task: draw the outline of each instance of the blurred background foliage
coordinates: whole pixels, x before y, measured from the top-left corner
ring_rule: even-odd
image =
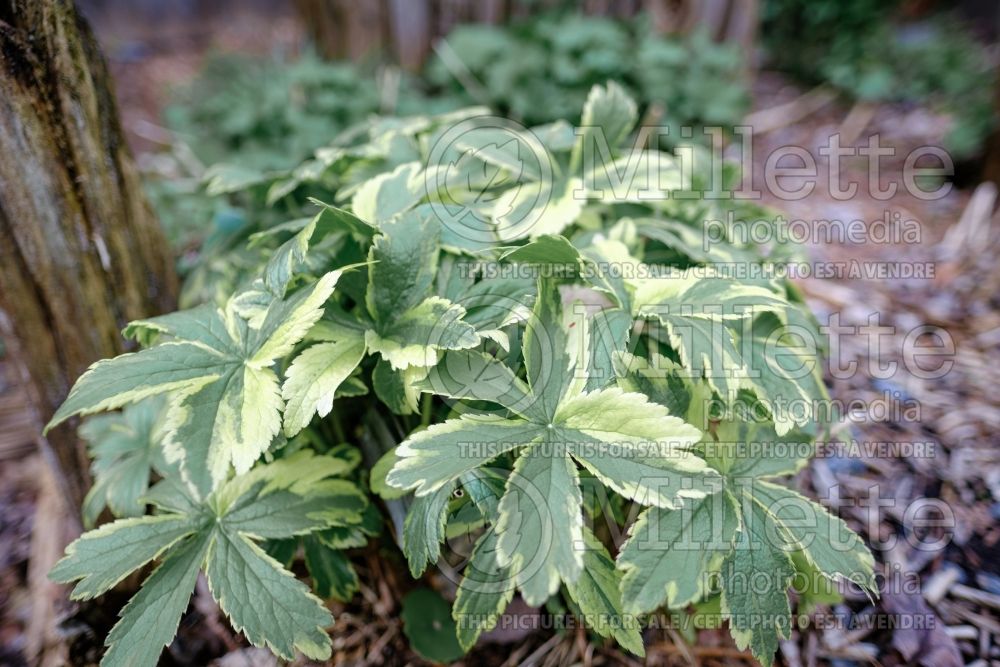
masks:
[[[730,128],[742,122],[750,108],[750,85],[755,66],[778,70],[805,84],[830,87],[848,101],[918,105],[952,117],[944,146],[958,159],[978,158],[994,125],[995,51],[972,33],[968,25],[949,13],[924,12],[914,20],[901,7],[901,0],[766,0],[761,9],[759,37],[751,54],[742,43],[716,41],[707,29],[696,27],[683,34],[661,34],[647,13],[627,17],[583,15],[568,3],[501,25],[479,23],[459,24],[434,45],[422,67],[407,72],[384,55],[370,52],[355,61],[322,59],[313,48],[296,55],[255,56],[224,54],[211,55],[194,81],[173,92],[162,117],[172,136],[170,149],[146,183],[170,238],[181,252],[181,271],[188,271],[217,244],[228,246],[232,238],[289,218],[278,201],[271,210],[236,187],[223,194],[205,185],[222,169],[229,183],[242,178],[248,185],[294,167],[349,128],[373,116],[434,113],[481,104],[532,127],[562,120],[573,122],[591,86],[615,79],[639,101],[642,124],[668,128],[667,146],[679,141],[681,126],[694,128],[692,141],[706,143],[703,126]]]
[[[900,20],[900,0],[842,0],[836,1],[768,0],[764,4],[762,35],[769,60],[775,67],[785,70],[806,82],[830,84],[851,98],[872,102],[902,102],[925,105],[949,114],[954,119],[945,146],[957,158],[966,158],[977,154],[993,126],[993,97],[995,85],[995,55],[979,41],[966,25],[949,13],[934,14],[919,20]]]

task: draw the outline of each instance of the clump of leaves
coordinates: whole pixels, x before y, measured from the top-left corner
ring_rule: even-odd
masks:
[[[697,31],[689,36],[656,34],[645,15],[628,22],[574,12],[544,16],[510,26],[462,25],[452,31],[434,59],[428,64],[425,76],[430,83],[474,103],[487,104],[502,113],[532,125],[562,120],[573,121],[591,88],[611,78],[620,82],[633,93],[642,109],[655,105],[660,122],[671,130],[670,139],[678,138],[680,126],[692,127],[697,138],[701,125],[729,128],[739,123],[749,106],[749,96],[743,78],[743,57],[735,46],[715,43],[708,35]],[[480,84],[470,88],[469,79]]]
[[[263,60],[231,55],[212,57],[194,83],[179,91],[163,120],[174,136],[173,150],[156,161],[146,179],[147,190],[172,243],[185,251],[180,268],[192,277],[181,304],[194,305],[209,295],[224,297],[227,289],[215,290],[220,281],[228,285],[243,265],[259,257],[246,243],[250,235],[281,221],[264,209],[283,200],[287,192],[281,186],[258,198],[249,196],[254,184],[268,182],[306,157],[317,145],[336,140],[343,131],[374,114],[438,114],[477,102],[530,125],[575,120],[592,86],[610,79],[620,81],[668,132],[662,136],[663,145],[675,145],[682,126],[693,126],[695,141],[708,141],[698,128],[703,125],[731,127],[741,120],[749,105],[741,55],[733,47],[717,44],[700,32],[687,37],[657,35],[643,17],[630,23],[580,15],[566,7],[561,13],[511,28],[462,24],[448,36],[448,45],[416,77],[387,66],[379,70],[349,62],[325,62],[308,52],[292,60]],[[240,249],[242,254],[217,263],[213,248]],[[299,177],[310,178],[316,163],[300,164]]]
[[[257,202],[240,198],[218,198],[218,191],[205,193],[204,180],[212,180],[213,166],[252,180],[271,171],[290,168],[309,155],[314,148],[375,113],[406,114],[454,108],[458,102],[428,99],[415,79],[391,67],[377,72],[374,67],[347,62],[329,62],[308,51],[293,58],[262,58],[231,54],[212,55],[194,81],[174,92],[172,103],[164,111],[164,123],[173,136],[172,150],[152,165],[146,179],[147,191],[173,244],[184,249],[250,227],[259,212]]]
[[[126,411],[89,427],[103,499],[114,514],[132,515],[87,533],[71,545],[51,576],[77,582],[75,597],[94,598],[151,561],[159,561],[111,633],[104,665],[152,665],[174,633],[199,571],[204,571],[215,599],[248,641],[290,659],[295,651],[319,660],[330,653],[330,612],[287,568],[303,558],[317,596],[346,599],[359,585],[345,550],[382,537],[381,507],[416,579],[441,559],[453,559],[443,573],[460,572],[451,612],[457,644],[466,651],[497,622],[514,596],[577,616],[591,632],[641,656],[644,616],[659,608],[716,603],[738,643],[766,663],[789,628],[788,590],[796,578],[851,581],[871,589],[872,558],[855,534],[812,502],[776,483],[802,467],[821,425],[810,407],[826,397],[818,372],[815,327],[790,287],[777,279],[731,277],[722,269],[782,257],[782,248],[701,243],[707,218],[724,217],[717,200],[671,197],[697,188],[712,166],[685,170],[676,155],[632,146],[638,106],[614,83],[592,88],[582,111],[582,134],[562,123],[526,130],[501,127],[481,110],[367,122],[291,170],[253,181],[217,174],[220,190],[238,191],[291,212],[292,217],[253,236],[254,255],[213,287],[216,297],[201,306],[132,323],[125,330],[143,349],[95,364],[80,378],[51,423],[122,407]],[[443,542],[464,535],[473,548],[458,564]],[[730,202],[742,216],[761,215],[758,208]],[[411,635],[422,621],[410,607],[406,623]],[[365,499],[367,486],[383,499],[379,505]]]
[[[371,85],[372,70],[347,62],[326,62],[310,51],[292,59],[264,59],[230,54],[211,56],[195,81],[177,93],[174,101],[164,112],[166,124],[189,144],[204,164],[231,161],[252,169],[265,170],[288,168],[308,155],[316,146],[371,114],[389,111],[423,101],[409,79],[400,79],[392,89]]]

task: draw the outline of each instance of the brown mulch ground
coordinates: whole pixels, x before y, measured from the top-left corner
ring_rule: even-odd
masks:
[[[992,192],[984,187],[970,203],[971,191],[958,192],[931,204],[903,194],[885,203],[865,196],[840,203],[821,190],[801,202],[780,202],[789,215],[805,218],[880,219],[887,208],[920,221],[923,236],[920,244],[869,246],[815,244],[808,249],[812,262],[850,260],[933,262],[934,280],[807,280],[800,283],[821,320],[837,312],[845,325],[864,325],[872,313],[880,313],[880,323],[897,327],[876,355],[860,335],[843,339],[842,360],[905,361],[901,338],[925,323],[946,330],[955,342],[954,367],[944,378],[926,381],[903,369],[884,379],[863,371],[847,379],[830,379],[834,398],[920,403],[920,420],[892,417],[840,423],[833,440],[930,444],[923,456],[867,456],[860,454],[817,458],[797,481],[804,491],[825,501],[875,546],[880,566],[898,580],[917,579],[915,593],[892,585],[878,603],[850,593],[843,604],[815,613],[854,621],[854,628],[801,629],[783,644],[780,659],[789,667],[857,664],[1000,665],[1000,396],[995,379],[1000,363],[1000,270],[996,264],[999,221],[992,216]],[[83,665],[100,644],[77,615],[53,634],[39,626],[61,612],[47,603],[52,593],[31,557],[50,561],[54,546],[45,531],[58,533],[59,509],[45,490],[43,465],[33,452],[36,431],[10,364],[0,364],[0,665],[20,665],[41,644],[71,640],[77,649],[71,660]],[[220,12],[197,23],[147,25],[127,17],[97,25],[112,65],[126,131],[138,152],[157,148],[149,136],[171,86],[189,80],[210,47],[258,52],[300,40],[294,17],[253,4],[252,11]],[[403,637],[396,593],[407,585],[397,582],[391,548],[358,551],[355,560],[365,585],[353,603],[336,607],[335,663],[397,665],[417,662]],[[762,162],[769,149],[794,143],[813,151],[838,130],[861,142],[877,131],[901,151],[941,136],[944,122],[925,110],[893,107],[853,108],[831,101],[813,108],[794,124],[781,124],[755,140],[755,160]],[[226,626],[202,585],[164,664],[205,664],[215,655],[220,666],[275,664],[268,653],[249,648]],[[562,636],[539,632],[514,641],[481,645],[465,663],[495,665],[638,664],[615,650],[595,648],[575,631]],[[744,665],[753,661],[733,647],[725,632],[702,631],[694,647],[672,630],[648,633],[649,665]],[[779,76],[765,73],[755,83],[757,112],[801,101],[803,92]],[[950,527],[912,528],[905,511],[923,499],[941,500],[954,517]],[[885,629],[879,623],[904,616],[930,619],[932,627]],[[890,504],[870,522],[866,505],[874,489]],[[925,550],[912,545],[936,537],[946,538],[942,547]],[[902,159],[888,162],[888,176],[897,178]],[[864,180],[856,164],[845,179]],[[839,496],[830,501],[832,487],[839,487]]]

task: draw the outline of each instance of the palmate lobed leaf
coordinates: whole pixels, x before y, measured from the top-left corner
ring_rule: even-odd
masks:
[[[702,600],[712,592],[713,581],[721,587],[721,612],[740,648],[750,648],[757,659],[767,665],[777,649],[779,635],[787,638],[790,628],[788,589],[797,571],[824,581],[806,581],[806,591],[821,587],[828,581],[849,581],[867,591],[874,592],[873,558],[859,537],[840,520],[812,501],[765,478],[796,472],[801,460],[761,457],[755,447],[740,449],[740,445],[769,445],[782,442],[773,429],[736,429],[724,423],[718,434],[738,439],[713,443],[718,451],[707,459],[721,471],[721,490],[679,508],[649,508],[632,527],[616,562],[623,569],[622,588],[627,611],[648,612],[664,604],[675,609]],[[794,564],[801,559],[810,565],[807,572]]]
[[[614,388],[585,393],[591,338],[587,332],[587,319],[566,322],[558,285],[542,278],[523,343],[527,382],[461,383],[466,372],[477,378],[490,364],[485,357],[462,352],[456,367],[463,374],[456,378],[437,367],[422,386],[433,392],[439,387],[445,395],[495,401],[514,411],[509,416],[470,414],[435,425],[410,437],[396,449],[397,460],[385,479],[391,487],[414,489],[419,500],[446,491],[463,476],[507,452],[519,452],[497,509],[498,563],[510,570],[527,602],[540,605],[564,583],[575,583],[582,573],[584,538],[577,461],[615,490],[642,503],[671,506],[681,498],[700,497],[705,492],[683,487],[684,480],[717,474],[690,451],[702,434],[639,394],[629,394]],[[443,537],[440,505],[432,515],[435,532],[423,531],[420,555],[413,555],[421,566],[437,553],[426,546],[428,536]]]
[[[85,527],[93,527],[105,506],[118,518],[142,515],[145,508],[139,499],[147,492],[152,471],[166,474],[162,443],[163,401],[155,397],[134,405],[128,406],[120,413],[95,416],[88,419],[78,430],[80,437],[87,441],[89,452],[93,460],[91,467],[94,483],[84,500],[82,510]]]
[[[79,599],[96,597],[154,558],[162,561],[125,608],[107,640],[109,649],[101,665],[155,665],[162,649],[174,635],[200,570],[206,573],[212,594],[238,630],[256,645],[266,645],[283,658],[292,659],[296,650],[316,660],[330,655],[330,641],[324,629],[333,622],[330,613],[307,588],[255,543],[261,538],[285,539],[330,528],[361,525],[367,501],[359,488],[344,480],[324,478],[326,473],[344,469],[308,452],[300,452],[275,464],[260,466],[250,473],[252,484],[239,477],[224,485],[202,502],[188,495],[184,501],[168,503],[178,510],[154,516],[120,520],[83,535],[67,548],[66,555],[49,574],[55,582],[78,582],[72,594]],[[304,486],[296,472],[306,469],[316,471]],[[183,494],[182,486],[172,492]]]
[[[440,223],[429,209],[421,209],[408,212],[381,226],[382,234],[376,237],[369,251],[368,259],[371,264],[365,302],[372,324],[365,333],[365,342],[370,352],[380,354],[397,372],[412,367],[429,367],[437,363],[440,351],[466,349],[477,345],[481,339],[473,326],[464,321],[465,309],[443,297],[429,295],[439,261]]]
[[[155,394],[168,394],[170,399],[165,429],[168,458],[179,461],[186,481],[204,497],[220,485],[233,466],[239,474],[248,470],[280,431],[283,403],[276,374],[268,367],[278,358],[288,354],[319,317],[342,272],[334,270],[287,299],[272,301],[256,330],[232,311],[205,307],[132,323],[126,332],[152,341],[168,339],[142,351],[95,363],[79,380],[47,428],[53,427],[73,415],[113,409]]]

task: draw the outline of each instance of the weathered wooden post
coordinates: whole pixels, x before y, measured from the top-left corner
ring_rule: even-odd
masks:
[[[122,133],[107,68],[91,32],[71,0],[0,0],[0,308],[6,315],[6,335],[15,339],[17,359],[27,370],[32,398],[40,421],[45,422],[63,400],[73,381],[94,361],[124,351],[120,329],[127,321],[171,309],[175,303],[176,281],[170,249],[146,200]],[[89,485],[87,457],[71,426],[64,426],[48,435],[66,498],[75,512]]]

